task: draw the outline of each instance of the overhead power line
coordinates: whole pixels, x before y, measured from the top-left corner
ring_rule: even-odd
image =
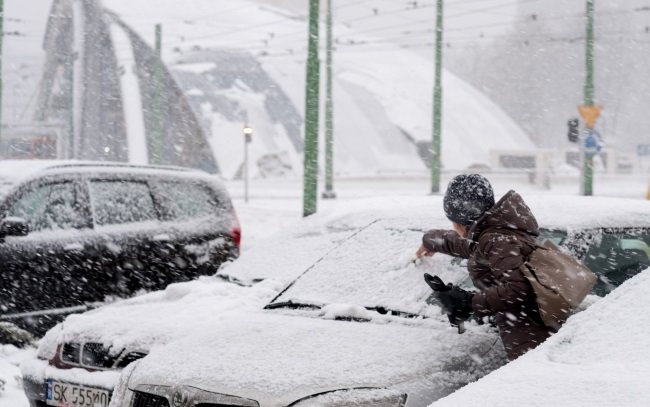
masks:
[[[425,35],[434,31],[431,18],[412,21],[408,23],[391,24],[379,27],[338,35],[337,44],[353,43],[358,44],[376,40],[363,40],[354,37],[366,34],[386,33],[398,29],[407,27],[411,28],[426,24],[430,28],[405,30],[402,34],[396,33],[391,38],[398,39],[399,35],[411,36],[419,34]],[[233,46],[258,47],[265,49],[272,49],[274,43],[278,43],[280,39],[290,37],[292,41],[302,41],[302,37],[297,36],[305,31],[302,29],[294,31],[275,35],[271,37],[262,37],[243,43],[233,44]],[[167,43],[173,46],[192,46],[192,42],[217,37],[222,38],[234,35],[250,29],[250,27],[240,27],[227,30],[221,30],[192,37],[172,40]],[[450,3],[450,5],[465,4],[492,3],[489,7],[482,8],[449,15],[449,19],[506,7],[521,3],[510,1],[505,3],[493,4],[496,0],[469,0],[467,1]],[[461,32],[486,28],[513,25],[529,21],[521,19],[513,22],[507,21],[452,28],[447,28],[447,32]],[[559,20],[580,19],[584,18],[583,13],[573,13],[569,15],[563,14],[553,14],[546,16],[538,17],[533,21],[540,22]],[[637,9],[615,10],[604,10],[597,13],[615,15],[650,11],[650,7]],[[270,27],[286,24],[288,18],[282,18],[261,24],[256,27]],[[335,11],[357,5],[368,5],[371,0],[360,0],[352,3],[347,3],[334,8]],[[393,9],[392,12],[380,12],[379,15],[384,16],[408,11],[404,9]],[[483,35],[482,37],[470,38],[464,38],[461,40],[500,38],[495,36]],[[246,7],[236,7],[220,12],[222,14],[243,9]],[[418,3],[418,8],[430,7],[431,3]],[[522,2],[531,3],[541,0],[522,0]],[[291,47],[283,42],[285,48]],[[387,3],[392,5],[392,1]]]

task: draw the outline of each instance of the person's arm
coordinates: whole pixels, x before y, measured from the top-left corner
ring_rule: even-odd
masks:
[[[494,234],[480,239],[478,248],[488,259],[489,266],[496,280],[496,285],[484,289],[475,293],[472,300],[472,309],[480,315],[488,315],[498,312],[502,312],[518,307],[520,303],[524,302],[530,294],[532,289],[529,283],[518,268],[526,261],[521,251],[522,243],[513,236]]]
[[[458,257],[467,258],[470,256],[472,243],[470,240],[463,238],[454,231],[450,230],[433,229],[425,233],[422,240],[422,245],[428,252],[435,253],[437,252]]]

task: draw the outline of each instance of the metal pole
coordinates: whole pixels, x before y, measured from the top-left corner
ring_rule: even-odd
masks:
[[[151,161],[158,164],[162,164],[162,147],[163,119],[161,98],[162,88],[162,72],[162,28],[161,24],[155,24],[155,51],[156,57],[154,69],[153,109],[152,150]]]
[[[2,102],[3,88],[2,65],[2,49],[4,33],[4,0],[0,0],[0,138],[2,134]],[[0,139],[0,148],[1,146],[1,137]],[[4,153],[1,150],[0,153]]]
[[[318,136],[319,102],[319,71],[318,48],[319,29],[318,25],[319,13],[319,0],[310,0],[309,12],[308,49],[306,80],[305,125],[305,130],[303,196],[303,216],[307,216],[315,213],[317,209],[317,184],[318,162]]]
[[[244,202],[248,203],[248,143],[245,138],[244,141]]]
[[[244,199],[245,203],[248,203],[248,186],[249,177],[248,154],[248,136],[249,135],[245,134],[244,141]]]
[[[74,83],[74,75],[75,53],[74,50],[69,59],[69,65],[66,70],[67,85],[66,86],[69,93],[69,108],[67,138],[65,148],[65,154],[64,158],[69,159],[74,158],[74,143],[75,125],[74,108],[75,104],[74,101],[75,99],[74,94],[75,90]]]
[[[433,123],[432,146],[431,177],[431,193],[437,193],[440,191],[441,154],[442,95],[442,86],[441,82],[442,70],[442,54],[443,32],[443,0],[437,0],[435,56],[435,76],[433,106]]]
[[[73,50],[71,65],[71,107],[70,111],[72,123],[71,130],[71,152],[69,158],[76,159],[80,159],[82,151],[82,140],[84,136],[84,119],[86,94],[85,90],[86,74],[86,43],[87,39],[86,34],[86,21],[85,8],[83,0],[75,0],[72,2]]]
[[[326,25],[327,29],[326,40],[326,89],[325,112],[325,190],[322,195],[323,198],[328,199],[336,198],[336,194],[333,190],[333,103],[332,88],[333,88],[332,79],[332,0],[327,0],[327,12]]]
[[[586,72],[584,90],[584,106],[594,106],[594,55],[593,51],[594,41],[594,0],[586,0]],[[582,142],[581,149],[583,161],[582,170],[582,178],[581,189],[582,195],[589,196],[593,195],[593,156],[587,153]]]
[[[244,141],[244,161],[243,174],[242,174],[244,182],[244,200],[246,204],[248,201],[249,172],[248,155],[248,144],[252,141],[253,129],[247,124],[245,124],[243,129]]]

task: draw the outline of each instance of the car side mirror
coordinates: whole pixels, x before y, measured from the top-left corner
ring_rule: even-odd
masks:
[[[16,217],[7,217],[0,222],[0,237],[11,236],[24,236],[28,235],[29,231],[29,227],[27,221],[22,218]]]

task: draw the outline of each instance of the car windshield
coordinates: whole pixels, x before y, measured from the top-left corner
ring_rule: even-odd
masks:
[[[376,221],[358,231],[317,262],[303,275],[273,301],[267,308],[277,308],[284,305],[292,307],[302,304],[311,308],[332,304],[352,304],[375,310],[384,310],[396,312],[403,315],[422,314],[427,306],[425,301],[431,291],[423,280],[423,273],[438,274],[445,282],[460,283],[467,279],[467,272],[462,265],[452,264],[451,257],[439,254],[418,264],[413,263],[414,254],[425,230],[422,225],[427,225],[431,220],[424,219],[384,219]]]

